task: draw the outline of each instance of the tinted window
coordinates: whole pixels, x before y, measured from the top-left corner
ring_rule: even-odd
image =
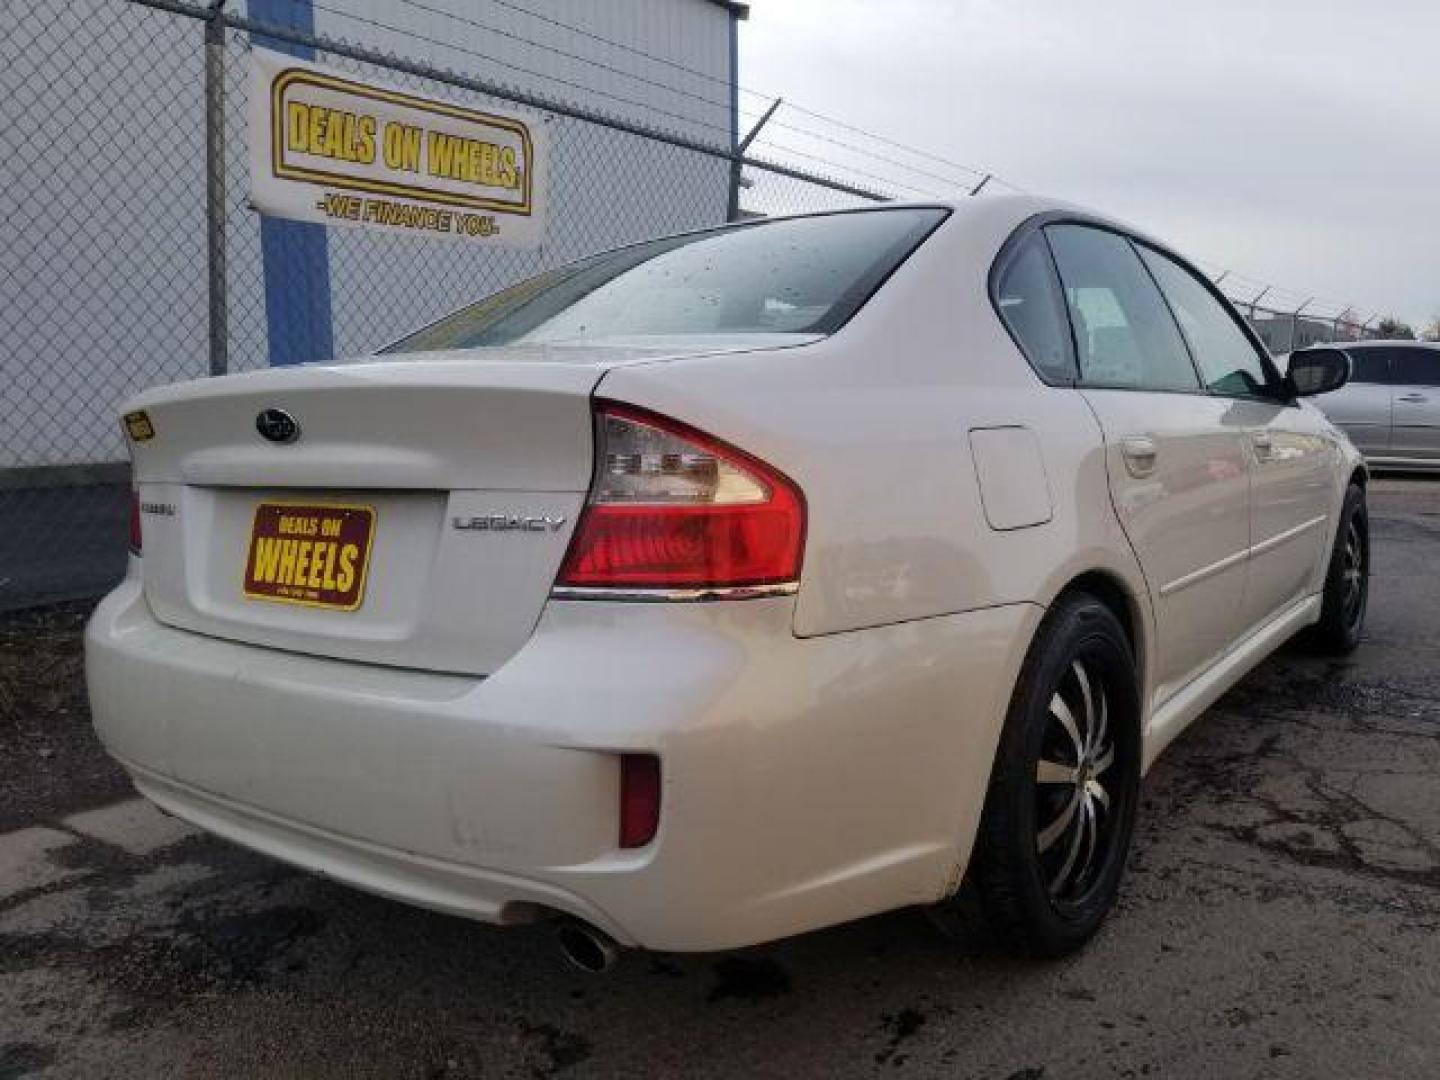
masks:
[[[1267,392],[1269,379],[1259,353],[1227,309],[1193,273],[1167,256],[1144,246],[1139,246],[1142,256],[1153,274],[1185,336],[1207,389],[1229,395],[1261,395]]]
[[[1440,351],[1422,348],[1395,348],[1388,350],[1392,355],[1393,373],[1393,383],[1407,385],[1440,386]]]
[[[1363,348],[1349,350],[1352,361],[1352,383],[1386,384],[1390,381],[1389,374],[1390,363],[1389,350]]]
[[[465,308],[386,349],[386,353],[512,344],[552,344],[681,335],[756,333],[828,333],[841,326],[946,214],[939,209],[896,209],[785,219],[648,242],[596,256],[536,277]]]
[[[1073,325],[1082,379],[1088,384],[1140,389],[1195,390],[1200,386],[1184,342],[1152,278],[1127,240],[1103,230],[1077,225],[1057,225],[1045,229],[1053,249]]]
[[[997,284],[996,299],[1002,318],[1031,363],[1043,377],[1052,382],[1073,382],[1076,373],[1071,353],[1070,332],[1050,257],[1040,236],[1036,233],[1024,242],[1005,267]]]

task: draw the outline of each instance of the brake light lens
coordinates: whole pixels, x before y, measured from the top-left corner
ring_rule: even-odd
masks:
[[[657,756],[646,754],[622,754],[621,759],[620,832],[619,843],[621,848],[637,848],[645,846],[654,838],[658,829],[660,810],[660,764]]]
[[[142,553],[142,538],[140,501],[137,489],[132,488],[130,495],[129,516],[128,531],[129,529],[128,546],[130,553],[140,557]]]
[[[594,483],[557,582],[557,587],[606,588],[726,588],[790,583],[798,579],[804,545],[805,507],[802,491],[783,474],[735,447],[672,420],[628,406],[603,401],[597,405],[597,467]]]

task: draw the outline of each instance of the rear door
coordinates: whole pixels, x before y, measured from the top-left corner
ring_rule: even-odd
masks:
[[[1107,446],[1107,466],[1114,506],[1144,572],[1154,604],[1158,638],[1154,652],[1157,704],[1206,668],[1227,649],[1241,627],[1245,562],[1249,538],[1248,451],[1244,424],[1229,402],[1205,393],[1181,335],[1159,291],[1131,243],[1121,235],[1091,226],[1065,223],[1045,227],[1056,260],[1077,347],[1081,390],[1102,426]]]
[[[1326,527],[1334,500],[1337,442],[1320,415],[1284,397],[1276,374],[1230,308],[1188,267],[1156,249],[1141,245],[1138,249],[1162,291],[1185,336],[1207,391],[1226,403],[1226,421],[1244,431],[1250,481],[1250,551],[1246,569],[1243,614],[1244,629],[1255,628],[1307,593],[1313,585],[1329,532]]]
[[[1440,349],[1419,344],[1411,346],[1391,346],[1393,421],[1390,456],[1431,461],[1440,460]]]
[[[1354,445],[1363,455],[1383,457],[1390,453],[1392,414],[1392,350],[1387,347],[1360,347],[1349,349],[1353,362],[1352,379],[1342,389],[1315,399],[1315,404],[1348,435]]]

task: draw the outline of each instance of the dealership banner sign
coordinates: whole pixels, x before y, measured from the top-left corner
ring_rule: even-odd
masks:
[[[263,213],[292,219],[523,248],[539,246],[544,232],[546,144],[544,127],[531,116],[509,111],[481,111],[358,78],[350,73],[261,48],[252,48],[248,127],[252,203]]]

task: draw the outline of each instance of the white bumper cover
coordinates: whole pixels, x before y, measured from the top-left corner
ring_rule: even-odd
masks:
[[[87,671],[96,729],[145,795],[179,817],[274,857],[392,898],[495,922],[523,921],[549,908],[590,921],[625,944],[672,950],[709,950],[741,946],[941,897],[956,884],[970,849],[1010,688],[1041,609],[1017,605],[809,639],[792,636],[792,598],[713,604],[550,603],[529,643],[489,678],[426,673],[303,656],[196,635],[155,621],[133,576],[99,606],[87,631]],[[658,753],[663,780],[660,834],[642,850],[618,849],[619,752]]]

